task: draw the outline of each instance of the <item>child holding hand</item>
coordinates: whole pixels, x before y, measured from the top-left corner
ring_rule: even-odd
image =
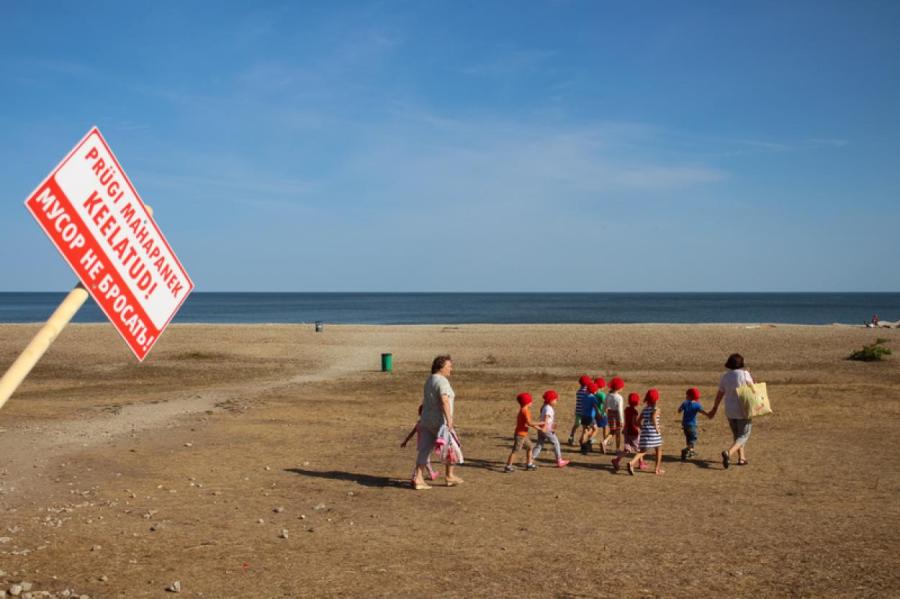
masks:
[[[634,468],[648,451],[654,449],[656,463],[655,474],[662,475],[665,471],[661,469],[662,461],[662,438],[660,424],[660,415],[657,405],[660,396],[656,389],[649,389],[644,398],[645,407],[641,413],[641,426],[639,444],[639,452],[627,465],[628,474],[634,475]]]
[[[558,399],[558,393],[554,390],[548,390],[543,394],[544,404],[540,412],[541,421],[535,426],[538,430],[538,439],[532,451],[532,460],[537,459],[545,443],[550,442],[553,446],[558,468],[562,468],[568,465],[570,461],[562,459],[560,444],[555,431],[555,406]]]
[[[621,459],[627,454],[637,455],[640,451],[639,443],[640,437],[640,417],[637,408],[640,402],[640,396],[633,392],[628,395],[628,406],[624,411],[623,438],[623,449],[617,452],[616,456],[612,461],[615,472],[619,471]],[[639,468],[643,471],[645,464],[642,457],[639,463]]]
[[[579,388],[576,393],[575,410],[575,417],[568,440],[569,446],[574,445],[575,433],[578,427],[584,425],[582,420],[584,407],[588,397],[588,386],[592,381],[591,377],[586,374],[579,377]]]
[[[415,435],[417,450],[421,449],[422,438],[421,431],[421,420],[417,420],[416,424],[401,444],[401,448],[405,448],[411,438]],[[433,482],[438,477],[438,473],[432,469],[430,462],[430,452],[429,457],[426,463],[426,471]],[[413,486],[415,486],[416,468],[414,467],[412,478]],[[421,403],[418,409],[418,414],[421,419],[422,407]]]
[[[600,439],[600,445],[601,453],[606,453],[606,445],[609,438],[608,427],[608,421],[606,401],[606,394],[603,390],[607,386],[604,378],[600,377],[594,380],[595,385],[600,389],[594,394],[597,400],[597,412],[595,418],[595,436],[599,433]]]
[[[526,458],[526,470],[535,470],[536,466],[534,465],[531,451],[532,445],[529,436],[529,428],[536,428],[532,421],[529,407],[532,402],[532,396],[528,393],[520,393],[516,399],[520,406],[517,416],[513,447],[508,457],[504,472],[508,473],[514,471],[512,464],[515,455],[517,451],[524,450]]]
[[[618,377],[614,377],[609,384],[609,392],[606,397],[606,410],[608,419],[609,435],[615,437],[616,449],[617,453],[621,450],[622,438],[622,427],[624,416],[624,400],[618,392],[624,388],[624,382],[622,378]]]
[[[587,455],[591,452],[593,437],[596,431],[595,421],[597,410],[599,406],[596,394],[600,389],[592,380],[587,386],[587,394],[584,399],[582,410],[581,424],[583,428],[579,443],[580,445],[580,454]]]
[[[688,459],[695,456],[695,446],[698,439],[697,414],[702,414],[708,417],[710,416],[708,412],[704,410],[700,402],[700,393],[698,389],[694,387],[687,390],[685,395],[685,399],[679,406],[677,412],[682,414],[682,425],[686,443],[686,447],[681,450],[681,461],[684,462]]]

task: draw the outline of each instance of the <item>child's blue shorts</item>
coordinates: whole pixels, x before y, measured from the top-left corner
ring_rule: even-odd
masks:
[[[696,425],[691,426],[683,425],[683,429],[685,437],[686,443],[692,446],[697,442],[698,438],[698,429]]]
[[[606,428],[608,425],[608,418],[604,411],[603,415],[599,417],[596,418],[596,426],[599,428]]]

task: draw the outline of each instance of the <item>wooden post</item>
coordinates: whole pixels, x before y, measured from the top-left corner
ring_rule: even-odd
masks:
[[[87,290],[79,282],[67,296],[32,340],[10,367],[0,380],[0,409],[20,385],[57,337],[89,297]],[[153,212],[149,206],[145,206],[149,215],[152,216]]]
[[[24,380],[53,342],[89,297],[87,290],[79,282],[54,312],[46,323],[10,367],[0,380],[0,409]]]

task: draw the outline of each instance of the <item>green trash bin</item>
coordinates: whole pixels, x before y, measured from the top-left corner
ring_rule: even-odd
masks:
[[[381,372],[392,372],[393,362],[392,353],[381,353]]]

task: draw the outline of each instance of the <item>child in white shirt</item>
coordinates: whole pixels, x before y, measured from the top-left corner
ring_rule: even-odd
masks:
[[[541,410],[540,417],[541,419],[537,426],[538,430],[538,439],[532,451],[532,459],[536,459],[547,442],[552,443],[557,461],[557,467],[562,468],[568,465],[569,461],[562,459],[560,444],[555,431],[555,405],[558,399],[558,393],[554,390],[548,390],[543,394],[544,404]]]

